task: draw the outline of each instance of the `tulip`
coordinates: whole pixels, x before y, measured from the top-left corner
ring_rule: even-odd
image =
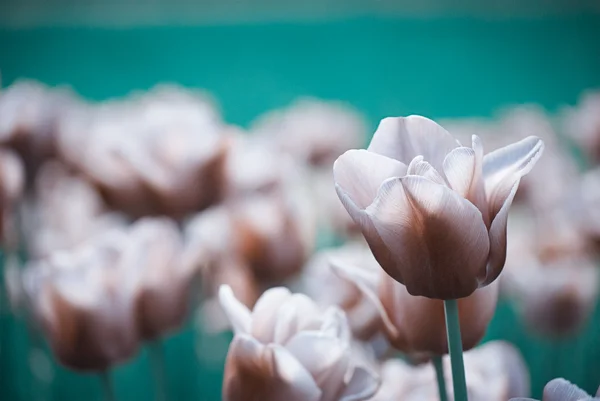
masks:
[[[0,148],[0,239],[4,246],[7,246],[15,250],[17,238],[16,232],[17,228],[13,219],[13,215],[17,203],[21,198],[23,193],[25,176],[24,172],[24,168],[20,158],[14,153],[7,149]]]
[[[591,396],[577,386],[562,378],[557,378],[547,383],[544,388],[542,400],[540,401],[596,401],[600,400],[600,387],[595,397]],[[536,400],[529,398],[513,398],[509,401],[536,401]]]
[[[364,274],[378,274],[380,268],[367,246],[360,243],[350,243],[338,248],[326,249],[315,254],[304,268],[300,282],[300,289],[318,304],[323,307],[336,306],[344,310],[353,333],[357,338],[364,340],[372,339],[382,328],[379,312],[368,297],[366,297],[354,281],[348,279],[342,275],[337,274],[331,264],[331,259],[348,263],[354,263],[365,270]]]
[[[23,287],[34,317],[44,332],[58,361],[71,369],[86,371],[105,371],[115,364],[122,362],[133,356],[138,347],[138,333],[133,302],[135,294],[136,280],[132,278],[122,256],[127,242],[127,235],[121,231],[110,231],[99,239],[93,240],[70,252],[57,252],[47,258],[31,264],[25,269],[22,277]]]
[[[465,353],[465,365],[468,382],[469,401],[504,401],[511,397],[522,396],[529,394],[529,381],[527,369],[523,359],[516,348],[510,344],[499,341],[485,344],[477,348]],[[391,359],[383,363],[381,370],[382,382],[380,389],[370,401],[394,401],[398,400],[409,401],[438,401],[438,396],[435,383],[435,373],[431,365],[412,367],[404,362],[395,359]],[[446,358],[443,362],[447,366],[450,361]],[[455,399],[451,392],[449,400]],[[450,377],[446,376],[445,380],[449,381]]]
[[[139,282],[136,292],[135,309],[139,333],[142,340],[154,340],[180,327],[186,317],[190,295],[196,272],[195,266],[185,263],[183,257],[183,243],[180,232],[174,222],[166,218],[146,218],[138,221],[129,229],[130,243],[124,256],[125,262],[129,268],[137,273]]]
[[[446,300],[466,297],[495,280],[501,272],[506,257],[506,230],[508,211],[523,176],[529,172],[542,153],[544,143],[534,136],[484,155],[482,144],[477,136],[473,136],[472,147],[463,147],[444,129],[431,120],[416,115],[405,118],[385,118],[380,124],[367,150],[350,150],[338,158],[334,165],[334,178],[338,196],[353,219],[360,227],[375,257],[386,272],[397,281],[405,285],[409,294]]]
[[[252,311],[238,301],[229,287],[223,286],[220,291],[221,302],[234,328],[235,336],[230,346],[226,361],[223,394],[224,401],[282,401],[335,401],[366,400],[374,394],[379,384],[374,372],[357,362],[352,355],[349,328],[343,312],[333,307],[323,311],[307,297],[301,294],[294,294],[282,287],[270,289],[263,294]]]
[[[301,163],[317,167],[329,168],[335,159],[345,151],[363,145],[366,134],[365,124],[362,118],[352,109],[342,104],[318,101],[311,99],[301,99],[287,109],[274,111],[260,117],[253,123],[252,132],[273,142],[285,153],[291,155]]]
[[[582,95],[576,107],[564,109],[562,115],[563,130],[580,148],[583,153],[587,156],[589,161],[596,164],[600,161],[600,93],[597,91],[586,93]]]
[[[125,228],[126,220],[124,216],[114,212],[110,212],[97,189],[82,177],[70,174],[65,166],[56,162],[47,162],[39,170],[34,183],[34,196],[31,202],[26,204],[26,210],[23,214],[23,221],[29,254],[33,259],[43,258],[58,250],[69,250],[111,228]]]
[[[382,271],[378,274],[372,274],[354,265],[337,260],[331,260],[337,273],[356,284],[378,309],[388,339],[392,346],[398,350],[410,355],[443,355],[448,353],[448,348],[443,301],[420,296],[414,296],[409,294],[405,286],[397,282]],[[490,321],[493,316],[497,302],[498,288],[495,282],[490,285],[479,289],[469,296],[458,300],[458,304],[463,348],[468,350],[476,346],[483,337]]]

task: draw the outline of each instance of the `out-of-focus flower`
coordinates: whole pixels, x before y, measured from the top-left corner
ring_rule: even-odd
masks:
[[[47,258],[34,263],[25,269],[22,278],[24,293],[31,308],[34,317],[43,330],[57,358],[63,365],[76,370],[99,371],[106,369],[133,356],[138,346],[138,333],[133,300],[136,294],[137,280],[127,266],[123,257],[123,250],[127,243],[127,235],[122,231],[116,230],[108,233],[101,238],[86,244],[71,252],[58,252]]]
[[[135,311],[139,334],[142,340],[152,340],[164,335],[178,328],[183,322],[187,314],[191,291],[197,270],[195,265],[185,263],[183,255],[183,244],[182,237],[176,225],[172,220],[164,218],[146,218],[138,221],[129,228],[130,241],[124,261],[128,268],[136,271],[139,281],[135,301]]]
[[[373,303],[378,309],[384,325],[384,329],[389,341],[394,348],[407,354],[417,356],[443,355],[448,352],[443,301],[409,294],[405,286],[397,282],[383,271],[373,274],[352,264],[333,259],[332,264],[338,274],[354,282]],[[464,351],[476,346],[483,337],[495,310],[498,293],[497,282],[476,290],[469,296],[458,300],[461,334]]]
[[[525,396],[529,394],[529,376],[523,359],[515,347],[507,343],[499,341],[487,343],[464,354],[465,370],[469,400],[474,401],[504,401],[511,397]],[[385,362],[382,367],[382,384],[379,391],[370,401],[418,401],[439,400],[435,372],[431,364],[413,367],[399,360],[392,359]],[[445,376],[449,400],[454,400],[453,395],[450,374]],[[445,372],[450,372],[449,360],[446,356],[443,361],[445,365]]]
[[[25,178],[24,168],[20,158],[14,153],[7,149],[0,148],[0,240],[6,246],[8,241],[12,247],[16,246],[15,241],[19,238],[16,234],[17,229],[14,219],[14,214],[17,203],[22,198]]]
[[[579,213],[576,215],[580,216],[580,225],[583,231],[596,246],[600,246],[600,167],[589,171],[581,178],[579,188],[580,196]]]
[[[111,204],[135,216],[160,213],[179,218],[188,213],[205,208],[221,199],[223,194],[225,157],[229,141],[223,133],[224,127],[211,103],[202,96],[176,88],[159,87],[142,97],[124,102],[113,102],[99,106],[75,109],[61,130],[59,138],[59,151],[62,158],[89,177],[99,186]]]
[[[351,352],[350,332],[344,313],[333,306],[322,312],[315,303],[303,294],[291,294],[289,290],[281,287],[268,290],[261,296],[252,312],[238,301],[229,287],[223,287],[220,291],[221,302],[235,330],[235,336],[230,346],[227,358],[223,388],[223,400],[228,401],[278,401],[282,400],[297,401],[335,401],[366,400],[374,394],[379,384],[375,373],[358,363]]]
[[[562,114],[563,128],[564,132],[578,145],[583,153],[588,157],[591,162],[596,163],[600,162],[600,92],[588,92],[581,97],[576,107],[565,109]]]
[[[331,259],[336,260],[342,263],[346,262],[365,269],[365,274],[375,275],[374,279],[378,280],[380,267],[365,244],[351,243],[338,248],[324,250],[314,255],[304,268],[300,282],[299,289],[322,307],[337,306],[345,312],[354,335],[358,338],[364,340],[369,340],[382,329],[381,318],[377,309],[354,282],[335,272],[331,265]]]
[[[19,81],[0,93],[0,143],[11,147],[17,151],[23,159],[29,175],[32,176],[39,165],[55,152],[55,137],[58,125],[65,111],[75,103],[74,96],[70,91],[63,89],[51,89],[39,83],[31,81]]]
[[[557,378],[548,382],[544,388],[542,400],[540,401],[595,401],[600,400],[600,387],[595,397],[588,394],[577,386],[562,378]],[[509,401],[536,401],[536,400],[529,398],[513,398]]]
[[[561,337],[578,332],[587,321],[595,306],[599,290],[599,273],[594,261],[580,236],[577,226],[565,219],[564,211],[554,209],[553,213],[545,214],[537,220],[531,218],[531,213],[519,213],[511,217],[509,235],[512,241],[508,248],[506,265],[502,280],[502,291],[516,302],[518,312],[522,315],[524,323],[533,331],[551,337]]]
[[[304,173],[301,165],[290,156],[279,151],[275,145],[269,142],[264,138],[259,138],[241,133],[234,134],[230,132],[231,142],[227,157],[225,168],[225,179],[226,185],[225,198],[233,198],[251,195],[257,193],[268,193],[279,190],[291,180],[300,180]]]
[[[286,109],[270,112],[258,119],[254,124],[252,131],[259,136],[265,136],[276,143],[281,150],[292,155],[297,159],[302,162],[317,166],[329,167],[338,156],[349,149],[361,147],[366,139],[366,131],[365,124],[357,112],[346,106],[335,102],[326,102],[309,99],[302,99]]]
[[[404,284],[410,294],[440,299],[453,299],[465,297],[495,280],[503,269],[506,253],[506,225],[509,209],[522,177],[528,173],[541,155],[544,145],[537,137],[531,137],[484,155],[481,141],[474,135],[472,147],[463,147],[444,129],[431,120],[416,115],[405,118],[385,118],[380,124],[367,150],[349,150],[334,163],[334,176],[338,195],[351,216],[360,227],[378,262],[391,277]]]
[[[34,258],[42,258],[58,250],[67,250],[110,228],[117,227],[124,227],[126,222],[125,217],[115,213],[109,212],[100,195],[92,185],[81,177],[69,173],[64,166],[56,162],[48,162],[39,170],[34,187],[34,198],[29,200],[23,214],[24,226],[29,253]]]

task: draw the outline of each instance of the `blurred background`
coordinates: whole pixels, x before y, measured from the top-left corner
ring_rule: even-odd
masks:
[[[66,1],[8,0],[0,3],[0,126],[2,144],[18,153],[25,163],[26,182],[36,182],[44,168],[30,167],[48,156],[33,156],[15,144],[15,131],[35,131],[45,106],[70,105],[53,128],[61,137],[86,136],[93,127],[96,141],[109,136],[100,119],[113,121],[122,109],[133,115],[115,136],[132,134],[148,115],[175,114],[156,118],[156,129],[165,135],[186,117],[175,115],[179,104],[183,110],[209,106],[222,131],[259,136],[276,149],[275,153],[285,153],[287,140],[312,129],[317,137],[347,118],[354,136],[347,147],[364,147],[382,117],[416,114],[446,122],[459,135],[477,133],[490,143],[509,143],[515,133],[557,136],[556,150],[577,166],[569,177],[547,174],[539,182],[559,186],[560,198],[573,198],[582,173],[593,169],[596,159],[586,153],[600,137],[600,123],[589,116],[600,115],[600,107],[589,98],[600,86],[600,10],[597,2],[550,1],[492,2],[430,0],[416,3],[405,1],[233,1]],[[600,383],[600,313],[596,307],[596,289],[581,313],[577,304],[567,315],[583,314],[581,325],[567,335],[551,336],[534,332],[509,285],[484,340],[505,339],[518,346],[530,370],[533,395],[539,397],[545,382],[562,375],[592,393]],[[0,313],[0,392],[2,400],[102,400],[99,378],[91,374],[78,374],[59,365],[38,330],[8,300],[10,291],[4,291]],[[167,387],[170,400],[219,400],[225,357],[231,334],[205,330],[206,321],[194,307],[181,327],[162,340]],[[86,150],[98,142],[60,139],[51,156],[86,178],[98,191],[108,211],[123,213],[129,225],[139,214],[170,215],[187,234],[191,216],[206,206],[162,208],[146,213],[134,204],[124,206],[110,193],[120,188],[100,177],[104,165]],[[148,400],[154,398],[153,387],[145,385],[153,374],[147,347],[141,347],[138,354],[112,370],[117,396],[123,400]],[[346,231],[319,223],[313,239],[315,250],[341,244],[348,237]],[[34,259],[27,232],[19,243],[21,260]],[[25,194],[39,201],[41,184],[25,184]],[[592,123],[598,128],[582,142],[576,131],[584,131]],[[39,256],[56,248],[35,239]],[[346,146],[341,133],[331,146],[334,152]],[[306,111],[299,99],[312,104],[318,116]],[[74,156],[78,151],[92,158],[88,165]],[[52,216],[66,212],[54,204],[47,213]],[[61,224],[56,222],[50,237],[61,236]],[[600,181],[588,180],[588,187],[600,189]],[[229,196],[227,191],[220,201],[206,201],[213,206]],[[304,164],[316,164],[302,154]],[[254,158],[241,169],[254,167]],[[584,227],[568,228],[583,234]],[[147,115],[137,107],[149,107]],[[319,168],[330,169],[325,161]]]

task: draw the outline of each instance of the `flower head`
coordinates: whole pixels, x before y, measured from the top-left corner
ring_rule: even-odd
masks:
[[[343,312],[333,307],[323,311],[304,294],[291,294],[289,290],[281,287],[271,289],[265,292],[251,311],[238,301],[229,287],[223,286],[220,291],[221,302],[234,328],[235,336],[230,346],[225,369],[223,396],[224,401],[282,401],[355,401],[366,400],[374,394],[378,386],[378,380],[372,371],[358,362],[359,358],[353,358],[349,328]]]
[[[444,129],[431,120],[416,115],[405,118],[385,118],[380,124],[367,150],[350,150],[338,158],[334,165],[334,177],[338,194],[348,212],[359,226],[378,262],[389,275],[405,285],[409,294],[441,299],[454,299],[469,296],[478,288],[488,285],[498,277],[505,262],[506,248],[506,231],[508,211],[523,176],[528,173],[541,155],[544,146],[542,141],[534,136],[484,155],[482,143],[477,136],[472,136],[472,147],[462,146]]]

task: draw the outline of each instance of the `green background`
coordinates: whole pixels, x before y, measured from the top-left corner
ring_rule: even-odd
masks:
[[[0,28],[0,68],[4,87],[21,78],[33,78],[51,85],[68,84],[85,97],[99,100],[124,95],[134,89],[147,89],[159,82],[173,82],[210,91],[220,102],[226,121],[245,126],[264,111],[289,104],[295,97],[307,95],[346,101],[364,113],[372,129],[380,118],[391,115],[420,114],[435,118],[491,115],[500,108],[519,103],[538,103],[553,113],[565,104],[574,104],[583,90],[600,86],[600,15],[557,15],[540,18],[435,17],[405,18],[364,17],[317,21],[248,23],[195,26],[67,27]],[[32,374],[28,366],[31,348],[39,347],[40,339],[21,321],[7,314],[5,304],[0,324],[0,400],[28,400],[81,401],[102,399],[97,377],[77,375],[56,366]],[[561,375],[594,392],[600,383],[600,315],[597,309],[594,321],[578,339],[554,343],[527,335],[509,305],[502,303],[488,332],[488,338],[505,338],[518,344],[532,369],[534,394],[539,396],[544,382]],[[170,398],[174,400],[219,400],[223,360],[229,336],[208,336],[197,333],[192,322],[183,331],[165,342]],[[114,372],[119,400],[150,400],[153,396],[151,373],[146,352]]]

